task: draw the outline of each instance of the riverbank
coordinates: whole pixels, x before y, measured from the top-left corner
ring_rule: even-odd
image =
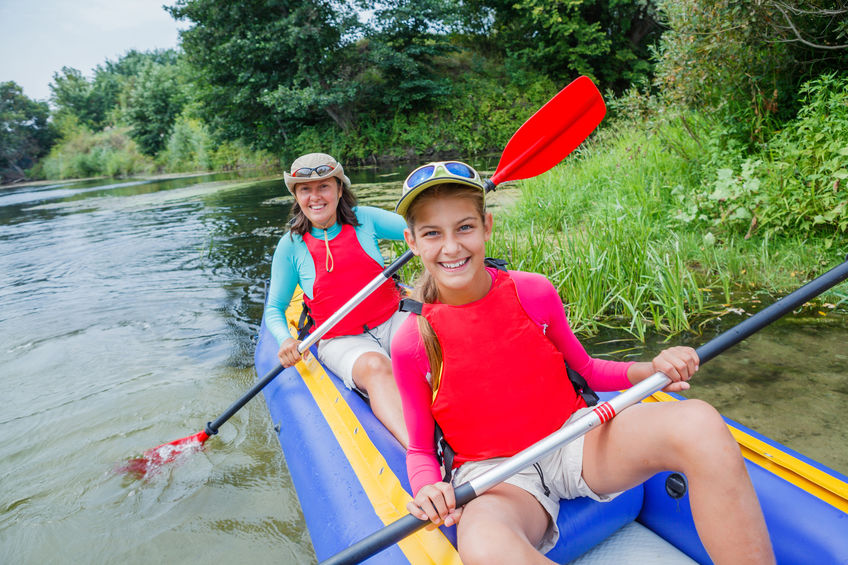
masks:
[[[43,179],[0,184],[0,190],[15,188],[35,187],[72,184],[76,184],[86,182],[93,182],[110,180],[123,181],[155,181],[197,177],[217,173],[214,171],[196,171],[194,172],[172,173],[163,173],[148,175],[141,175],[125,177],[109,177],[104,175],[81,178],[54,180]]]

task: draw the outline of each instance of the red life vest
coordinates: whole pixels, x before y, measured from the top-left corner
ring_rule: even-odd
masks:
[[[454,469],[464,462],[511,456],[557,430],[579,408],[586,406],[585,401],[576,393],[568,375],[562,354],[528,315],[521,305],[514,282],[506,272],[499,271],[490,291],[482,299],[466,305],[423,304],[422,314],[432,326],[442,349],[443,360],[439,383],[431,409],[434,418],[443,431],[445,439],[455,452]]]
[[[303,239],[315,265],[316,276],[313,286],[313,298],[303,297],[317,326],[323,323],[360,290],[382,273],[383,267],[364,251],[358,240],[353,226],[345,224],[338,235],[328,242],[305,233]],[[324,335],[324,339],[345,335],[361,334],[367,328],[373,328],[388,320],[398,308],[400,296],[396,286],[392,280],[387,280]],[[332,255],[331,271],[327,272],[327,244]]]

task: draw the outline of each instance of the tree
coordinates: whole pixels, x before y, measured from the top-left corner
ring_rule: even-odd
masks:
[[[3,182],[26,177],[25,170],[32,167],[38,159],[47,153],[55,140],[55,132],[48,122],[49,108],[46,102],[37,102],[25,96],[21,87],[13,81],[0,83],[0,176]]]
[[[195,25],[181,33],[183,50],[195,71],[202,115],[224,139],[241,139],[256,147],[279,150],[290,135],[299,133],[305,126],[334,126],[344,131],[356,126],[357,117],[376,114],[384,115],[427,105],[450,92],[451,77],[437,71],[435,60],[453,50],[445,23],[451,16],[452,3],[442,0],[390,0],[366,6],[362,0],[254,0],[227,5],[211,0],[179,0],[170,10],[175,18],[190,20]],[[375,15],[369,22],[359,21],[365,7]]]
[[[133,86],[134,80],[148,64],[175,65],[178,59],[178,54],[174,49],[143,52],[131,50],[114,62],[109,60],[95,68],[92,80],[86,79],[79,70],[64,66],[60,73],[54,73],[50,88],[52,93],[51,100],[55,106],[57,117],[68,115],[74,116],[77,122],[94,130],[99,130],[108,125],[114,125],[120,121],[122,108],[126,103],[126,96]]]
[[[652,71],[650,48],[658,39],[662,30],[657,21],[656,0],[466,0],[461,3],[465,31],[484,43],[488,50],[500,52],[506,63],[518,76],[527,71],[542,74],[564,84],[582,74],[588,75],[600,83],[602,88],[611,88],[619,92],[635,83],[646,82]]]
[[[775,130],[795,115],[800,106],[796,95],[802,84],[827,72],[844,72],[848,67],[848,4],[845,0],[703,0],[660,0],[663,19],[668,28],[660,43],[656,80],[662,90],[671,100],[695,107],[707,108],[722,119],[729,133],[747,143],[762,143]]]
[[[104,121],[101,125],[110,124],[114,125],[121,122],[126,108],[129,94],[132,89],[137,78],[149,64],[170,65],[177,65],[179,56],[178,51],[171,49],[158,49],[144,52],[133,50],[128,51],[116,61],[106,60],[104,64],[96,66],[91,87],[91,98],[104,108]]]
[[[343,39],[354,26],[357,18],[338,13],[334,2],[319,0],[248,0],[236,3],[224,3],[213,0],[179,0],[167,10],[177,19],[190,21],[194,25],[180,33],[187,62],[193,67],[196,84],[195,94],[201,115],[219,136],[232,140],[242,139],[255,147],[277,149],[283,144],[288,133],[302,126],[318,123],[322,117],[331,116],[343,128],[351,119],[348,103],[355,94],[355,88],[345,83],[350,73],[338,55]]]
[[[374,14],[372,23],[366,31],[367,50],[363,49],[371,75],[362,79],[364,94],[373,97],[374,103],[384,109],[406,110],[428,106],[437,98],[451,94],[451,83],[454,77],[437,67],[438,59],[458,50],[450,41],[457,24],[454,3],[443,0],[391,0],[378,4],[371,4]]]
[[[106,117],[106,110],[96,99],[92,92],[92,86],[79,70],[64,66],[61,71],[53,74],[53,80],[49,86],[51,91],[51,100],[55,106],[57,115],[69,114],[73,116],[82,124],[95,129],[102,127]]]
[[[144,153],[153,156],[164,148],[173,124],[181,113],[188,100],[185,82],[186,72],[179,65],[169,64],[158,64],[147,61],[134,81],[128,96],[126,112],[126,119],[131,127],[131,135]]]

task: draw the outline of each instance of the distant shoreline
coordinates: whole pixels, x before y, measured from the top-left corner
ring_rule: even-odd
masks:
[[[104,180],[113,179],[118,181],[123,180],[164,180],[208,175],[232,172],[235,171],[202,171],[198,172],[176,173],[163,173],[148,175],[144,175],[121,177],[116,177],[102,176],[79,178],[47,180],[37,180],[7,183],[0,184],[0,190],[21,187],[32,187],[68,184],[89,181]]]

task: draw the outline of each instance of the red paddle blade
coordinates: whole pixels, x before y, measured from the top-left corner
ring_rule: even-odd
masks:
[[[504,150],[495,173],[490,180],[496,185],[506,181],[529,178],[547,171],[560,162],[588,137],[604,117],[606,110],[601,94],[589,78],[581,76],[563,89],[527,120],[514,134]]]
[[[151,471],[158,469],[163,465],[172,462],[180,456],[200,450],[209,436],[204,430],[196,434],[158,446],[144,452],[140,457],[129,460],[117,470],[142,476]]]

